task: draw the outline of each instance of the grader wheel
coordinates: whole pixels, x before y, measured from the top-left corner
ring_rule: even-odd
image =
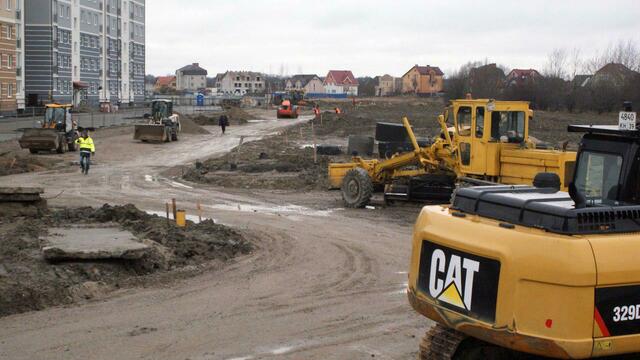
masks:
[[[366,170],[359,168],[354,168],[347,172],[343,180],[341,188],[342,197],[346,207],[351,208],[363,208],[368,204],[373,192],[373,184]]]

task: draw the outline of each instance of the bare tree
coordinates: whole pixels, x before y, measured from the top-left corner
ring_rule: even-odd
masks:
[[[544,76],[554,78],[564,79],[567,77],[567,73],[566,69],[568,61],[567,58],[567,51],[564,49],[556,48],[548,55],[547,62],[543,71]]]
[[[585,62],[583,69],[589,73],[593,74],[594,73],[608,63],[618,63],[624,65],[631,70],[640,71],[640,46],[635,42],[631,40],[621,40],[616,43],[612,43],[604,50]]]

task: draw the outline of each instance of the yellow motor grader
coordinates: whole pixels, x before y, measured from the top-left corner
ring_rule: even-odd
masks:
[[[640,267],[637,250],[640,246],[640,189],[638,178],[640,163],[640,130],[636,130],[634,113],[632,126],[569,126],[569,131],[583,133],[574,173],[570,178],[567,193],[551,187],[517,185],[481,186],[456,189],[451,205],[434,205],[423,207],[414,228],[408,287],[409,302],[417,312],[436,322],[420,343],[419,359],[531,359],[534,355],[558,358],[585,358],[626,354],[625,359],[640,359]]]
[[[384,190],[385,200],[410,200],[415,199],[448,200],[457,183],[462,181],[471,184],[531,184],[538,173],[556,173],[560,179],[560,187],[565,189],[573,173],[576,153],[571,151],[547,149],[537,149],[535,144],[529,139],[529,123],[534,115],[527,102],[515,101],[496,101],[488,99],[453,100],[438,119],[441,129],[441,135],[430,146],[420,147],[407,118],[402,121],[408,138],[412,143],[413,151],[397,154],[388,159],[365,159],[356,155],[350,163],[331,163],[328,170],[331,189],[341,189],[345,206],[356,208],[366,206],[375,190]]]

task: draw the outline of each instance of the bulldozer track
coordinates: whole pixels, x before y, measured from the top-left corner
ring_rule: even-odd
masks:
[[[459,345],[468,336],[464,334],[436,323],[436,325],[429,329],[421,341],[419,347],[418,360],[449,360],[453,358]]]

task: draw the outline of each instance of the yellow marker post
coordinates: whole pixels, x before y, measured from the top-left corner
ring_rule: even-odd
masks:
[[[176,210],[176,225],[179,227],[185,227],[186,225],[186,211],[184,210]]]

